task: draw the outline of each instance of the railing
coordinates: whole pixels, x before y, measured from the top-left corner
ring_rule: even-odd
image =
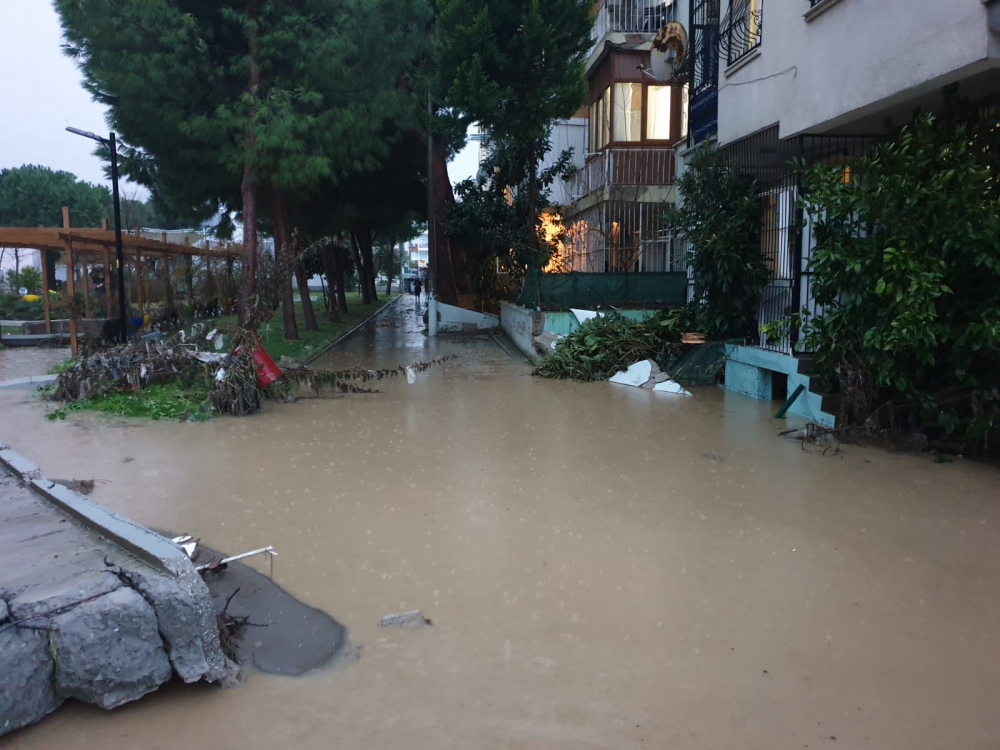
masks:
[[[595,47],[610,33],[644,33],[655,34],[667,23],[677,19],[677,6],[680,0],[603,0],[595,15],[592,37]]]
[[[569,178],[569,192],[576,201],[588,195],[609,186],[663,186],[673,184],[675,176],[675,150],[667,148],[652,148],[650,149],[609,149],[595,155],[579,170]]]
[[[691,32],[691,49],[688,56],[690,84],[689,139],[691,145],[699,143],[715,135],[717,130],[718,114],[717,84],[719,67],[720,17],[720,0],[690,0]]]
[[[764,0],[731,0],[729,12],[721,24],[723,32],[721,43],[722,50],[726,55],[728,65],[732,65],[760,46],[762,39],[762,5]]]

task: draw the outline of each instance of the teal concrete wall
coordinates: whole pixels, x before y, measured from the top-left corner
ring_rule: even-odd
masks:
[[[567,334],[576,329],[579,325],[574,315],[570,312],[545,312],[544,331],[557,334]],[[656,314],[658,310],[622,310],[618,313],[629,320],[642,320]]]
[[[806,389],[794,402],[788,413],[805,418],[822,426],[831,428],[835,426],[835,417],[822,411],[822,397],[809,389],[811,378],[798,372],[798,362],[795,357],[753,347],[732,345],[726,347],[725,388],[748,397],[760,400],[770,400],[772,396],[772,375],[777,372],[787,375],[787,392],[789,396],[802,384]]]

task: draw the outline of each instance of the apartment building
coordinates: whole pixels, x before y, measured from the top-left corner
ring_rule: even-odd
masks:
[[[689,0],[690,138],[681,160],[690,155],[691,148],[707,141],[723,151],[732,163],[757,177],[764,214],[761,251],[771,267],[771,279],[759,304],[759,324],[782,320],[804,308],[819,314],[811,294],[809,264],[814,239],[809,222],[797,206],[800,185],[788,162],[794,157],[849,168],[850,160],[868,151],[876,141],[911,121],[915,111],[941,109],[944,89],[957,84],[962,97],[987,100],[1000,92],[1000,3],[987,0]],[[779,397],[800,378],[795,357],[803,354],[795,328],[776,340],[763,337],[733,350],[727,368],[727,386],[758,398]]]
[[[676,145],[687,141],[687,68],[682,63],[687,11],[682,0],[604,0],[595,3],[593,45],[587,64],[588,92],[584,110],[586,130],[582,162],[575,173],[567,177],[561,191],[566,236],[558,270],[597,273],[614,273],[667,271],[683,269],[683,257],[666,233],[663,218],[663,204],[675,199]]]

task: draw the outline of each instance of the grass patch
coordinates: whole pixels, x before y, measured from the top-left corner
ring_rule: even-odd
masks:
[[[101,399],[70,402],[46,414],[47,419],[56,420],[66,419],[70,413],[88,410],[123,417],[141,417],[154,420],[191,418],[197,420],[211,418],[207,406],[208,388],[197,384],[186,385],[178,382],[148,385],[138,396],[130,392],[118,393]]]
[[[14,335],[20,335],[22,332],[22,326],[0,326],[0,333],[5,335],[9,334]]]
[[[285,356],[298,360],[304,359],[318,352],[327,345],[350,331],[399,295],[388,296],[381,294],[377,303],[366,305],[362,304],[360,293],[347,293],[347,299],[349,314],[341,314],[341,323],[330,322],[321,300],[313,304],[319,327],[319,331],[309,331],[305,330],[300,303],[296,302],[296,317],[298,322],[300,339],[296,341],[285,341],[283,333],[283,326],[280,309],[275,315],[260,331],[264,347],[270,356],[276,361]],[[235,327],[237,322],[236,316],[226,316],[215,319],[214,324],[223,327]]]

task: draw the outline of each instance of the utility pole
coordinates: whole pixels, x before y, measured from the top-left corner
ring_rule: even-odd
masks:
[[[121,225],[121,212],[120,208],[117,142],[115,133],[111,133],[107,140],[90,132],[71,127],[66,127],[67,132],[96,141],[106,146],[110,149],[112,172],[112,181],[115,225],[119,318],[120,328],[119,332],[120,342],[124,344],[128,342],[128,325],[126,307],[124,264]],[[107,307],[108,286],[107,269],[105,275],[105,306]],[[49,298],[46,293],[46,303]],[[139,282],[141,284],[141,275]]]
[[[434,110],[429,92],[427,103],[428,109],[427,143],[428,147],[427,172],[428,186],[427,190],[428,198],[428,337],[436,337],[438,325],[437,317],[436,282],[436,257],[435,224],[434,218],[435,210],[433,176],[433,139],[432,126]]]

